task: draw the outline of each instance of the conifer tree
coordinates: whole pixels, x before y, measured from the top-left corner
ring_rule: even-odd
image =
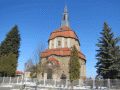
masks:
[[[96,58],[97,58],[97,65],[96,63],[97,73],[98,75],[96,76],[101,76],[105,79],[109,79],[107,78],[112,79],[117,78],[118,74],[118,69],[117,71],[118,65],[117,67],[118,59],[119,54],[120,56],[119,52],[119,48],[120,49],[118,45],[117,44],[119,40],[117,39],[119,38],[114,38],[114,35],[112,31],[111,33],[111,28],[106,24],[108,23],[104,23],[103,31],[100,33],[102,35],[98,41],[97,47],[98,47]]]
[[[120,38],[115,38],[114,41],[113,47],[110,49],[112,49],[111,52],[112,50],[111,58],[113,59],[113,63],[110,67],[111,70],[114,71],[113,78],[116,79],[116,78],[120,79],[120,46],[117,45],[117,44],[120,40]]]
[[[8,31],[8,35],[7,33],[5,40],[1,42],[0,49],[0,56],[5,55],[6,55],[12,52],[12,53],[17,55],[17,58],[19,56],[19,52],[20,42],[20,35],[18,30],[18,26],[16,24],[10,31],[9,33]]]
[[[15,54],[11,53],[6,56],[2,56],[0,59],[0,71],[1,73],[2,71],[1,76],[9,76],[7,77],[11,76],[15,76],[15,73],[17,66],[16,62],[17,63],[16,57],[17,58]]]
[[[80,64],[79,59],[78,52],[75,46],[73,46],[71,52],[70,60],[69,65],[69,78],[71,82],[71,84],[74,80],[78,80],[80,77]]]
[[[4,58],[7,58],[7,61],[6,59],[5,59],[6,61],[0,61],[2,62],[0,63],[4,66],[2,67],[4,71],[2,72],[6,72],[6,74],[10,76],[10,75],[13,76],[14,76],[13,73],[14,75],[16,70],[19,54],[20,40],[20,35],[18,29],[19,28],[15,25],[6,36],[5,40],[1,42],[0,47],[0,58]],[[16,55],[16,58],[13,59],[14,61],[11,62],[10,59],[11,61],[10,57],[13,57],[12,58],[14,57],[10,54],[12,53],[14,55]],[[8,70],[10,68],[12,68],[10,69],[14,71],[9,71],[11,72],[7,71],[7,73],[5,67],[6,69],[6,65]],[[7,63],[8,61],[9,65],[10,65],[12,66],[8,66],[5,64],[6,63],[1,63],[3,62],[6,62]],[[0,74],[1,72],[1,67],[0,69]],[[9,57],[8,59],[7,57]],[[2,60],[4,59],[2,59],[0,59]],[[14,65],[14,69],[13,68]]]

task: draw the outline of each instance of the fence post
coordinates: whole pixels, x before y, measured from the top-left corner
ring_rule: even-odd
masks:
[[[3,80],[2,83],[4,83],[5,76],[4,78],[3,76]]]
[[[19,77],[17,77],[17,85],[18,83]]]
[[[56,80],[55,78],[54,85],[56,88]]]
[[[68,80],[66,78],[66,87],[68,87]]]
[[[93,90],[95,87],[95,79],[93,77]]]
[[[10,76],[9,83],[10,85],[11,82],[11,78]]]
[[[109,90],[110,88],[110,79],[107,79],[108,87]]]
[[[45,85],[45,77],[44,79],[44,87]]]
[[[80,78],[79,80],[79,87],[80,85]]]

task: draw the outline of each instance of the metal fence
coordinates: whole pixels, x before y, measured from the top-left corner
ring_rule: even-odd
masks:
[[[0,77],[0,90],[11,90],[13,89],[24,90],[22,89],[27,90],[50,90],[48,89],[53,90],[67,90],[71,89],[72,85],[73,86],[73,89],[76,90],[82,90],[80,89],[85,90],[120,90],[120,80],[118,79],[95,79],[77,80],[73,81],[73,82],[71,85],[70,80],[66,79],[64,80],[60,80],[46,79],[48,80],[44,79],[29,78],[13,77]],[[6,88],[8,89],[3,89]]]

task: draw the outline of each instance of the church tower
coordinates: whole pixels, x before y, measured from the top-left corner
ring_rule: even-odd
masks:
[[[66,6],[65,5],[64,12],[62,18],[60,29],[59,27],[58,29],[53,31],[50,35],[49,39],[48,40],[48,49],[47,49],[41,53],[41,59],[42,67],[44,68],[43,71],[44,75],[46,79],[60,79],[61,76],[64,71],[65,76],[66,74],[67,79],[69,79],[69,63],[71,51],[71,48],[74,44],[79,52],[79,60],[81,65],[80,72],[80,78],[85,79],[86,77],[86,59],[84,55],[84,53],[83,55],[80,49],[80,43],[78,38],[75,32],[70,28],[69,21],[68,11]]]

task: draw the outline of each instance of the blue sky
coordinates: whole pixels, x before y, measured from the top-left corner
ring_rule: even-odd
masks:
[[[0,43],[3,39],[4,41],[5,36],[12,27],[16,24],[19,26],[20,33],[21,35],[21,39],[20,54],[18,64],[18,70],[23,70],[24,64],[29,58],[33,57],[33,53],[40,43],[45,43],[47,47],[47,41],[51,32],[60,27],[61,20],[64,6],[67,5],[69,13],[70,25],[72,29],[76,32],[80,40],[81,46],[81,51],[86,55],[87,61],[86,65],[87,67],[87,76],[90,77],[94,77],[96,74],[96,70],[94,66],[95,66],[96,62],[95,56],[97,47],[95,45],[97,42],[97,40],[100,36],[99,32],[100,33],[103,27],[103,25],[104,21],[108,22],[108,23],[115,35],[116,36],[120,35],[120,0],[0,0]]]

